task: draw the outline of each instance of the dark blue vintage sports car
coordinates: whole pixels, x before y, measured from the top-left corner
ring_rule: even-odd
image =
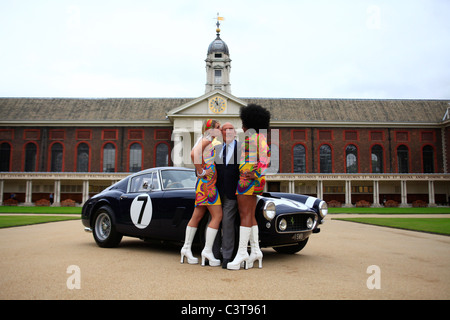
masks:
[[[162,167],[145,170],[131,175],[118,182],[86,201],[82,210],[82,221],[86,231],[92,231],[96,243],[101,247],[116,247],[124,236],[136,237],[146,240],[153,239],[183,243],[187,224],[192,215],[194,207],[196,177],[194,169],[170,167]],[[256,212],[260,235],[260,247],[272,247],[279,253],[295,253],[301,250],[306,244],[310,235],[321,231],[318,227],[323,221],[327,213],[327,206],[325,201],[309,196],[285,193],[275,193],[271,192],[258,197]],[[204,243],[204,232],[198,232],[194,241],[200,244]],[[199,231],[207,225],[206,215],[199,227]]]

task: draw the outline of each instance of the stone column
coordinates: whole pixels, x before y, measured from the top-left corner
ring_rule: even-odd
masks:
[[[55,180],[54,185],[54,202],[52,206],[60,206],[61,198],[61,181],[59,180]]]
[[[295,182],[292,180],[290,180],[289,182],[288,180],[289,186],[288,192],[291,193],[295,193]]]
[[[381,207],[380,203],[379,202],[379,182],[378,180],[374,180],[373,183],[373,207]]]
[[[406,207],[408,206],[407,201],[407,182],[404,180],[402,180],[401,183],[401,202],[400,207]]]
[[[317,187],[316,185],[317,191],[317,198],[322,199],[323,199],[323,182],[322,180],[318,180],[317,183]]]
[[[3,205],[3,201],[4,185],[4,180],[0,180],[0,205]]]
[[[435,193],[434,182],[435,181],[431,180],[429,181],[428,182],[428,188],[429,198],[429,202],[428,206],[430,207],[434,207],[436,206],[435,199]]]
[[[89,180],[85,180],[83,181],[82,198],[82,204],[84,204],[89,198]]]
[[[345,202],[344,207],[352,207],[351,196],[351,180],[346,180],[345,183]]]
[[[25,201],[24,205],[26,206],[30,206],[33,205],[32,200],[32,180],[27,180],[26,183],[26,188]]]

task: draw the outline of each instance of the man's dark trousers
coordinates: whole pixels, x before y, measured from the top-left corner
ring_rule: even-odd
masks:
[[[217,146],[216,153],[216,158],[217,180],[216,185],[220,195],[223,211],[223,216],[221,225],[222,233],[222,237],[217,236],[214,244],[213,251],[217,259],[219,257],[220,247],[222,247],[222,259],[232,261],[235,242],[235,222],[238,211],[236,193],[237,185],[239,178],[239,170],[240,148],[242,143],[236,142],[232,151],[233,153],[227,165],[224,158],[223,145]]]

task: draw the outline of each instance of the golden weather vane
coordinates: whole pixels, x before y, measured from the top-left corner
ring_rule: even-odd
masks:
[[[217,23],[216,24],[217,28],[216,31],[219,36],[220,30],[220,22],[218,21],[224,21],[224,17],[222,17],[218,14],[220,13],[217,13],[217,18],[213,18],[216,19],[217,19]]]
[[[220,13],[217,13],[217,18],[213,18],[218,20],[216,21],[223,21],[224,19],[224,17],[222,17],[218,14]]]

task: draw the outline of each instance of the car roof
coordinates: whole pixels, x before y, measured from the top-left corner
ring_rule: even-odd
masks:
[[[191,168],[181,167],[170,167],[166,166],[168,167],[156,167],[147,169],[134,173],[133,176],[135,175],[139,175],[156,171],[161,170],[178,170],[189,171],[193,171],[195,170]]]

